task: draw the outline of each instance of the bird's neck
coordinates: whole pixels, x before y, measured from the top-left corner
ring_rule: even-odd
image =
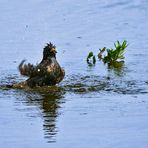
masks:
[[[56,56],[55,55],[51,55],[45,58],[44,56],[41,62],[42,63],[46,61],[53,61],[50,59],[56,59]]]

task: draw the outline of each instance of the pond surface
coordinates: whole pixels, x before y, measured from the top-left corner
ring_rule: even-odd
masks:
[[[40,90],[26,90],[0,89],[0,147],[5,148],[27,148],[38,148],[42,147],[63,148],[69,147],[74,148],[132,148],[148,148],[148,80],[148,31],[147,26],[148,4],[148,0],[99,0],[101,1],[93,0],[59,0],[61,1],[53,0],[31,0],[22,1],[16,0],[12,1],[2,0],[0,2],[0,70],[0,85],[10,84],[23,81],[26,79],[19,74],[17,67],[22,59],[27,59],[27,61],[35,64],[40,62],[42,55],[42,50],[47,42],[52,41],[57,47],[58,52],[57,59],[66,72],[65,80],[53,88]],[[86,58],[89,52],[92,51],[97,54],[100,48],[105,46],[109,47],[113,47],[113,43],[118,40],[123,41],[125,38],[129,44],[125,54],[125,65],[120,69],[107,69],[109,68],[98,60],[95,66],[89,67],[86,62]]]

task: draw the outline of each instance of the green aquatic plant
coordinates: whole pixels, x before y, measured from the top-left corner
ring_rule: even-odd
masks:
[[[112,65],[117,62],[123,62],[123,60],[125,57],[124,58],[124,53],[125,49],[128,45],[126,40],[124,40],[123,43],[120,43],[118,40],[116,44],[115,42],[114,45],[115,49],[109,48],[111,49],[106,49],[107,55],[102,58],[102,61],[105,63],[109,63],[107,64]]]
[[[95,65],[96,61],[96,58],[94,54],[92,53],[94,52],[89,52],[88,56],[87,57],[87,63],[90,65]]]
[[[112,48],[107,48],[105,47],[101,49],[98,50],[100,50],[98,54],[98,59],[102,61],[103,61],[103,63],[108,65],[110,67],[118,68],[123,66],[124,60],[125,56],[124,58],[124,53],[125,49],[128,45],[126,40],[124,40],[123,43],[120,43],[118,40],[115,44],[114,42],[114,49]],[[96,57],[93,53],[92,51],[90,52],[89,53],[87,57],[87,63],[92,66],[93,65],[95,65],[96,61]]]

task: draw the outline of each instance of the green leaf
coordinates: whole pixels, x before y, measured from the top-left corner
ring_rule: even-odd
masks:
[[[96,63],[96,58],[93,53],[94,52],[89,52],[88,56],[87,57],[87,63],[90,65],[92,65]]]
[[[110,64],[124,59],[124,51],[127,46],[127,41],[125,40],[121,43],[117,40],[116,44],[115,42],[114,45],[115,49],[112,49],[112,48],[105,50],[107,51],[107,55],[105,56],[104,57],[103,62],[105,63],[109,63]]]
[[[89,52],[88,57],[87,55],[87,59],[91,58],[93,56],[93,52]]]
[[[93,64],[97,63],[96,62],[96,58],[97,57],[93,56]]]

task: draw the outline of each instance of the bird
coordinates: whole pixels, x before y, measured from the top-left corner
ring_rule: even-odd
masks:
[[[32,87],[41,86],[39,87],[46,86],[50,86],[55,85],[59,83],[64,79],[65,73],[64,69],[60,66],[56,58],[56,52],[57,54],[56,46],[50,42],[46,44],[46,45],[43,49],[43,57],[40,63],[36,65],[30,64],[31,63],[25,64],[25,60],[21,60],[23,61],[19,64],[18,68],[21,75],[29,77],[25,82],[26,83],[21,83],[19,84],[24,84],[32,88]]]

